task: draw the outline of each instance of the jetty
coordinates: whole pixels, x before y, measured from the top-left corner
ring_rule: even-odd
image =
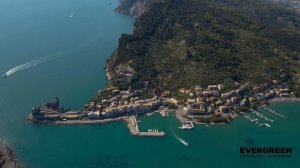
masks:
[[[153,131],[149,129],[148,132],[140,132],[138,125],[138,123],[135,116],[130,116],[125,119],[123,119],[127,122],[127,126],[129,129],[131,134],[137,136],[165,136],[165,132],[162,131],[158,131],[157,129]]]
[[[251,111],[258,116],[263,119],[270,122],[274,122],[275,121],[267,117],[261,113],[258,112],[258,111],[251,109],[249,110]]]
[[[276,112],[275,110],[265,107],[264,110],[276,116],[284,118],[288,118],[287,117],[281,114]]]

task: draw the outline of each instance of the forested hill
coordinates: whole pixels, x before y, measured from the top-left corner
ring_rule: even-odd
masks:
[[[120,84],[125,85],[123,73],[129,71],[138,76],[128,84],[138,88],[147,80],[152,88],[158,90],[172,90],[197,84],[204,85],[223,83],[229,88],[234,86],[235,82],[258,84],[276,79],[287,80],[293,88],[299,94],[300,73],[299,69],[300,51],[300,15],[288,9],[265,0],[164,0],[166,1],[152,4],[148,10],[136,20],[134,34],[123,34],[119,41],[118,49],[108,61],[108,70],[113,76],[112,83],[116,85]]]

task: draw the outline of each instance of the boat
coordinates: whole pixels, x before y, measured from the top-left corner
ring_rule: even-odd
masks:
[[[155,113],[152,112],[150,113],[146,113],[146,116],[151,116]]]
[[[265,126],[270,127],[272,126],[266,123],[263,123],[265,124]]]
[[[193,129],[194,128],[193,123],[194,122],[188,121],[183,121],[182,124],[182,126],[178,128],[183,129]]]
[[[189,144],[189,143],[182,139],[177,136],[176,137],[183,145],[188,146]]]
[[[7,75],[5,73],[2,77],[3,79],[7,78]]]

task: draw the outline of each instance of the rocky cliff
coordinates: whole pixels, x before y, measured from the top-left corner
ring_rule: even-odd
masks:
[[[22,168],[24,167],[20,165],[14,158],[13,153],[11,149],[9,149],[9,147],[3,144],[0,144],[0,168]]]
[[[116,9],[117,12],[127,14],[135,17],[136,18],[140,16],[145,12],[148,10],[152,3],[160,1],[164,1],[162,0],[120,0],[120,4]]]

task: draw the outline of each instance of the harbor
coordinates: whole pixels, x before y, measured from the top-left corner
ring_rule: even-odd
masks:
[[[165,136],[165,132],[161,131],[160,131],[157,129],[148,129],[148,132],[141,132],[139,129],[138,123],[135,116],[130,116],[125,118],[125,122],[127,123],[127,127],[129,128],[131,134],[137,136],[156,136],[160,137],[161,136]]]
[[[254,110],[250,109],[251,113],[245,114],[244,113],[244,118],[248,119],[251,122],[258,126],[261,126],[272,127],[270,123],[272,123],[279,120],[280,119],[287,119],[288,117],[275,111],[275,110],[268,107],[260,107],[262,108],[258,108],[258,110]]]

